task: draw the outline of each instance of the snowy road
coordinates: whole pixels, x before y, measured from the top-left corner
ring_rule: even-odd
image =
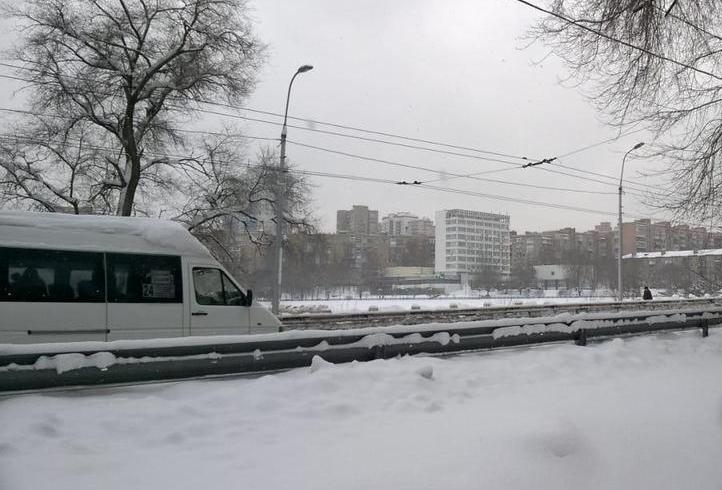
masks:
[[[242,488],[247,489],[613,489],[720,489],[722,480],[722,331],[715,328],[705,340],[695,331],[612,341],[587,347],[554,345],[443,358],[418,357],[333,366],[320,361],[310,368],[256,378],[188,382],[89,392],[0,398],[0,486],[1,490],[154,489]]]

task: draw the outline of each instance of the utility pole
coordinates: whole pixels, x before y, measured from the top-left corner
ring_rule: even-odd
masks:
[[[627,156],[633,151],[638,149],[645,145],[643,142],[638,143],[624,155],[621,170],[618,191],[618,256],[617,273],[618,301],[622,303],[624,294],[623,291],[622,269],[623,245],[622,196],[623,192],[623,176],[624,168]]]
[[[278,178],[276,179],[275,198],[276,229],[275,246],[275,257],[274,264],[276,273],[274,282],[272,302],[272,312],[278,316],[280,309],[280,303],[282,287],[283,247],[284,225],[285,195],[286,170],[285,165],[286,152],[287,120],[291,89],[294,79],[300,74],[311,70],[314,67],[310,65],[301,65],[291,79],[288,88],[280,145],[280,157]]]

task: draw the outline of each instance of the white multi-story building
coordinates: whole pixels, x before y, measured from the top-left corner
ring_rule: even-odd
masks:
[[[453,209],[435,212],[435,272],[440,273],[451,273],[455,274],[472,273],[492,266],[500,275],[502,279],[508,279],[511,267],[511,250],[510,243],[509,216],[469,210]]]

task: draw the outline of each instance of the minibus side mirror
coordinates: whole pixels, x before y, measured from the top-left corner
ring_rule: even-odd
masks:
[[[251,289],[248,289],[246,292],[246,297],[244,306],[248,306],[248,307],[252,306],[253,298],[253,293]]]

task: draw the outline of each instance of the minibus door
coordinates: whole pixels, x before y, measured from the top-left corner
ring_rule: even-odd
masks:
[[[192,271],[192,291],[190,304],[191,308],[191,326],[190,333],[195,336],[206,335],[236,335],[249,333],[250,317],[248,307],[241,306],[246,297],[222,270],[214,267],[200,266],[193,266]]]
[[[183,298],[181,258],[176,256],[137,254],[107,254],[108,280],[108,340],[177,337],[183,335],[183,319],[184,307]]]

